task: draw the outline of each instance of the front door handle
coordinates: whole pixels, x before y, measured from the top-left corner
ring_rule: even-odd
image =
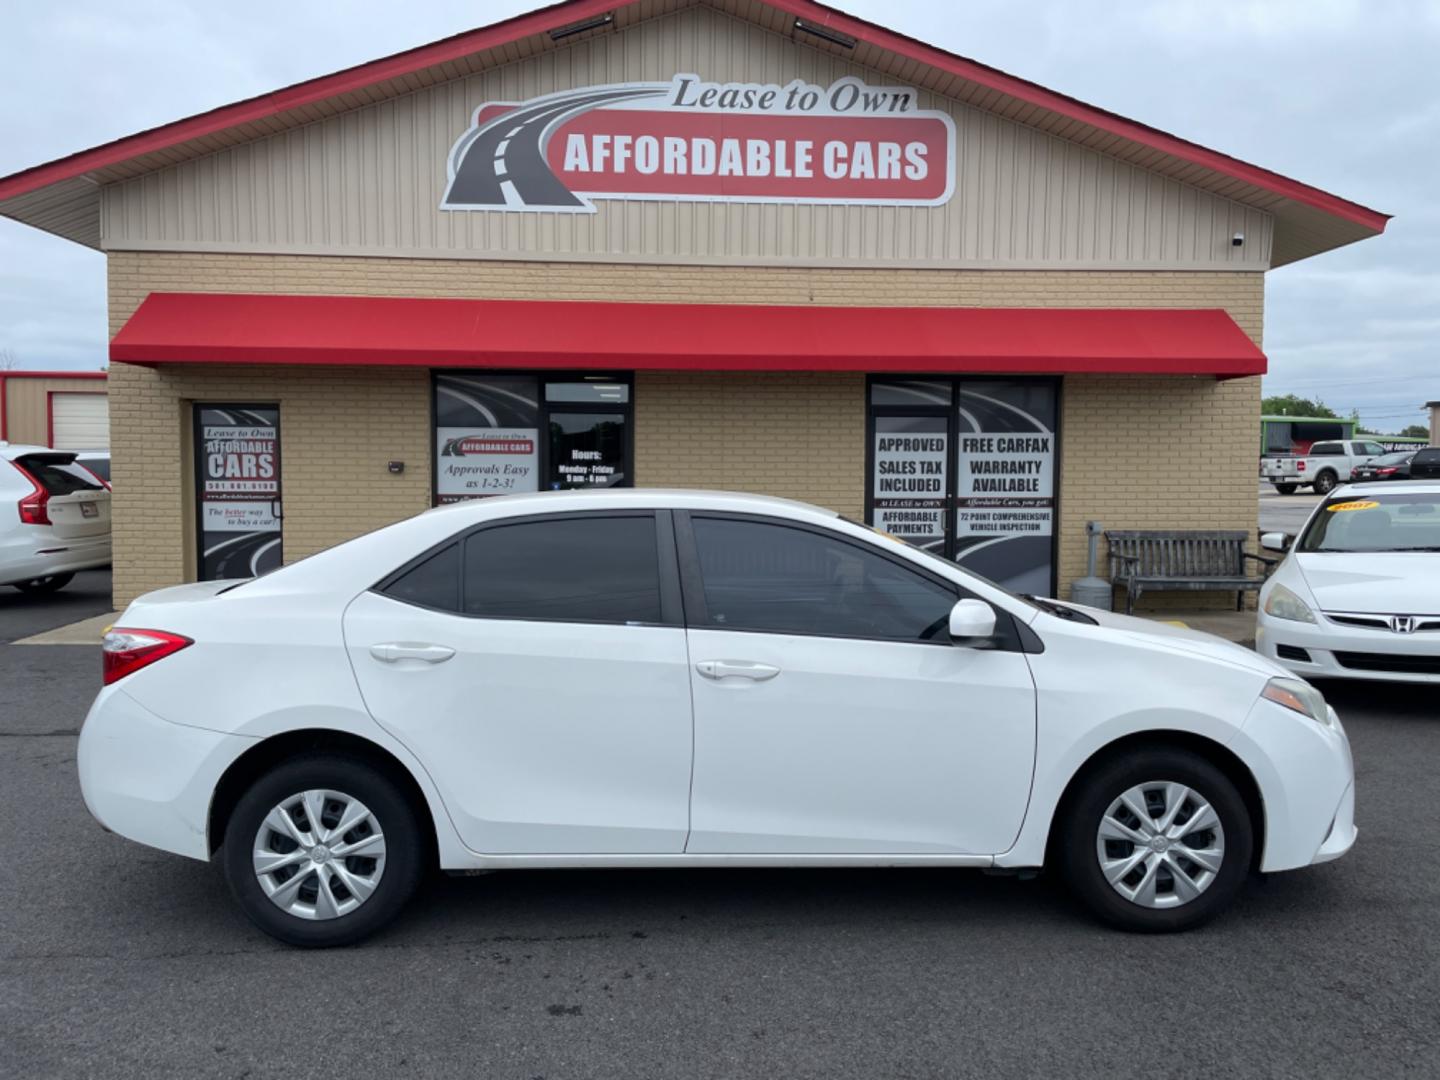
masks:
[[[697,671],[704,677],[717,680],[732,677],[744,678],[759,682],[774,678],[780,673],[780,669],[773,665],[744,661],[718,660],[707,660],[696,663]]]
[[[414,643],[385,643],[372,645],[369,653],[377,660],[388,663],[392,663],[404,660],[417,660],[432,664],[437,664],[448,660],[455,655],[455,649],[441,645]]]

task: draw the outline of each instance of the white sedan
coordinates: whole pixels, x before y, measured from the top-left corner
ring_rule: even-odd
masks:
[[[1252,870],[1289,870],[1340,857],[1354,844],[1352,760],[1342,725],[1317,691],[1251,651],[1176,627],[1015,596],[940,559],[817,507],[753,496],[646,489],[509,496],[436,509],[245,583],[211,582],[164,589],[135,601],[104,640],[104,683],[80,735],[78,766],[87,807],[111,831],[174,854],[220,862],[237,902],[264,931],[301,946],[351,943],[387,923],[410,897],[428,866],[453,871],[567,867],[950,866],[1017,872],[1055,864],[1085,904],[1109,923],[1145,931],[1195,926],[1229,905]]]
[[[1262,536],[1262,547],[1289,551],[1261,591],[1257,630],[1257,649],[1280,664],[1304,676],[1430,683],[1440,682],[1440,482],[1417,480],[1349,485],[1339,488],[1314,510],[1292,547],[1289,537],[1275,533]]]

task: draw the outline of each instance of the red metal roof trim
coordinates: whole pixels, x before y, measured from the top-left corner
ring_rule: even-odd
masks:
[[[129,136],[0,179],[0,201],[99,168],[318,101],[577,22],[593,15],[626,7],[637,0],[568,0],[530,13]],[[1040,107],[1383,233],[1390,216],[1295,180],[1114,114],[809,0],[761,0],[772,7]]]
[[[1223,310],[775,306],[158,293],[148,297],[111,343],[111,360],[124,363],[334,365],[741,371],[1083,373],[1204,375],[1224,378],[1264,374],[1267,358]]]

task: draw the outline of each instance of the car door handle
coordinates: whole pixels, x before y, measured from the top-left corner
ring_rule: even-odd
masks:
[[[372,645],[369,653],[377,660],[388,663],[393,663],[402,660],[418,660],[432,664],[438,664],[448,660],[455,655],[455,649],[440,645],[412,643],[385,643]]]
[[[717,680],[729,677],[745,678],[754,681],[766,681],[777,676],[781,672],[778,667],[766,664],[742,661],[718,660],[699,661],[696,666],[698,672],[704,677]]]

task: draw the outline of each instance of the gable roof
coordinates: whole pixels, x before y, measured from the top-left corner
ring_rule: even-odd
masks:
[[[128,136],[0,178],[0,214],[92,247],[100,247],[100,186],[403,94],[560,48],[692,5],[710,6],[915,86],[989,111],[1223,197],[1270,213],[1276,222],[1271,265],[1278,266],[1381,233],[1390,216],[1315,187],[1085,103],[810,0],[566,0],[520,16]],[[796,30],[800,20],[854,41],[852,47]],[[551,32],[607,16],[609,20],[556,41]]]

